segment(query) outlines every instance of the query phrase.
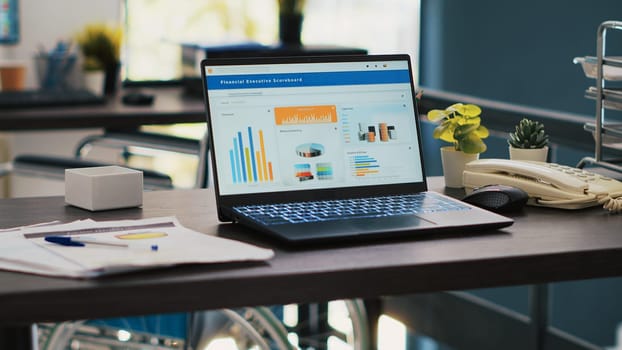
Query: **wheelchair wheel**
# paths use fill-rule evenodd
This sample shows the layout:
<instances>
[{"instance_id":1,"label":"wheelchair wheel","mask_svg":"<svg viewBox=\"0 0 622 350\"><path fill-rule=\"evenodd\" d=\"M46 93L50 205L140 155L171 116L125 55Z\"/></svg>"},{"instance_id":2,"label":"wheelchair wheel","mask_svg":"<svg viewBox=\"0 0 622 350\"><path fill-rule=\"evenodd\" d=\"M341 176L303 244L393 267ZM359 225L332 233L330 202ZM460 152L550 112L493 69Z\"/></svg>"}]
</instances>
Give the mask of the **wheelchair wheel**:
<instances>
[{"instance_id":1,"label":"wheelchair wheel","mask_svg":"<svg viewBox=\"0 0 622 350\"><path fill-rule=\"evenodd\" d=\"M105 320L77 321L54 324L38 324L39 346L40 350L124 350L128 349L155 350L205 349L213 340L226 338L234 342L239 350L286 350L295 349L288 343L286 330L268 308L255 308L227 309L169 316L163 315L146 316ZM176 323L182 323L197 334L191 334L189 341L185 335L168 335L163 320L169 317L181 317L186 319L175 319Z\"/></svg>"},{"instance_id":2,"label":"wheelchair wheel","mask_svg":"<svg viewBox=\"0 0 622 350\"><path fill-rule=\"evenodd\" d=\"M286 329L282 324L267 307L256 307L254 308L245 308L234 310L226 309L219 313L214 313L210 311L195 313L193 323L193 336L191 340L195 344L190 348L197 349L207 349L212 342L218 339L228 339L236 345L237 349L278 350L294 350L294 346L289 342Z\"/></svg>"},{"instance_id":3,"label":"wheelchair wheel","mask_svg":"<svg viewBox=\"0 0 622 350\"><path fill-rule=\"evenodd\" d=\"M44 350L104 350L138 349L179 350L184 349L185 343L184 339L168 336L164 336L156 333L146 332L131 329L126 327L120 328L113 326L109 326L97 321L94 325L88 321L77 321L54 324L37 324L39 336L39 349Z\"/></svg>"},{"instance_id":4,"label":"wheelchair wheel","mask_svg":"<svg viewBox=\"0 0 622 350\"><path fill-rule=\"evenodd\" d=\"M329 349L331 342L337 342L335 349L366 350L370 348L370 337L365 308L361 299L329 302L326 312L315 316L327 321L327 327L324 331L312 334L303 330L307 322L301 319L296 326L286 327L268 307L251 307L166 315L156 315L98 320L77 321L54 324L38 324L39 350L122 350L131 349L152 350L220 349L219 341L229 341L227 349L248 350L293 350L299 348L290 341L290 334L297 338L301 349ZM339 321L330 321L334 317Z\"/></svg>"}]
</instances>

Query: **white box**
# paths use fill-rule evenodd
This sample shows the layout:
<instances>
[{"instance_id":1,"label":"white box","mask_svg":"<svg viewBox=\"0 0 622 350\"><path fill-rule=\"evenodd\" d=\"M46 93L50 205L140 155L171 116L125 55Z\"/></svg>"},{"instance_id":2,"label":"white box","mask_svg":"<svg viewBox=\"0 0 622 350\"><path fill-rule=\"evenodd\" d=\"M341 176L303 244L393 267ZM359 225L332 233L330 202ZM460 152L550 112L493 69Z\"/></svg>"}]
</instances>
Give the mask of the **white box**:
<instances>
[{"instance_id":1,"label":"white box","mask_svg":"<svg viewBox=\"0 0 622 350\"><path fill-rule=\"evenodd\" d=\"M142 205L143 187L143 172L118 166L104 166L100 167L65 169L65 203L92 211L134 207Z\"/></svg>"}]
</instances>

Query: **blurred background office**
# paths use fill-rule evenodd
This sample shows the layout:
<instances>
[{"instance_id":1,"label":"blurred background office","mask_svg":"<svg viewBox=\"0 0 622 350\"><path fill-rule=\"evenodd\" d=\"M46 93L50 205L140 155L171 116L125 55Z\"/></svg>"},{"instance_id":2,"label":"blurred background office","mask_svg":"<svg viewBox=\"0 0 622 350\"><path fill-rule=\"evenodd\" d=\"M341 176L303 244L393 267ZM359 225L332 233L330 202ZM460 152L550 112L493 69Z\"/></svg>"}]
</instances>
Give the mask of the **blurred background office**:
<instances>
[{"instance_id":1,"label":"blurred background office","mask_svg":"<svg viewBox=\"0 0 622 350\"><path fill-rule=\"evenodd\" d=\"M304 45L333 45L362 48L371 53L410 53L417 68L416 83L430 95L449 103L464 96L499 103L504 107L540 113L545 118L559 118L559 128L549 130L556 140L552 161L573 165L581 158L592 153L594 145L589 135L582 139L564 140L563 134L569 130L582 133L582 123L594 119L594 102L584 98L584 90L593 83L572 61L575 56L596 55L596 29L602 21L622 18L622 2L615 0L584 1L576 0L538 1L443 0L306 0L301 38ZM106 1L86 0L0 0L0 4L7 3L18 4L20 36L18 42L0 44L0 61L22 62L26 68L25 88L37 88L33 56L40 50L49 50L60 40L71 39L89 23L102 22L120 25L124 28L121 77L129 88L144 85L178 84L193 71L184 71L182 44L195 44L208 46L237 44L275 45L279 39L279 5L277 0L110 0ZM557 283L552 285L551 321L554 326L604 347L622 348L622 341L616 340L618 326L622 320L622 305L619 300L622 283L618 278ZM99 130L64 130L0 133L0 161L10 159L14 154L40 152L69 155L78 140ZM529 307L526 286L472 292L525 315ZM3 192L18 196L63 193L60 185L36 180L36 182L13 182L10 189L4 184ZM506 157L505 135L513 126L500 124L489 144L490 156ZM436 145L426 151L427 174L441 174ZM182 126L168 130L199 138L202 132L195 126ZM615 55L622 40L618 33L613 33L609 39L616 43L611 48ZM422 348L432 349L436 346L417 339ZM192 180L181 179L180 186L191 186ZM423 125L424 136L430 134L429 126ZM180 165L181 173L192 172ZM433 140L426 140L426 145L435 145Z\"/></svg>"},{"instance_id":2,"label":"blurred background office","mask_svg":"<svg viewBox=\"0 0 622 350\"><path fill-rule=\"evenodd\" d=\"M207 46L249 44L272 46L279 43L279 2L275 0L243 0L231 1L219 0L178 2L166 0L89 1L63 0L51 3L31 0L2 0L11 2L19 8L19 40L15 43L0 45L0 60L22 61L26 68L26 88L33 89L39 86L33 57L39 52L52 50L58 42L73 40L88 24L101 23L123 26L124 34L122 53L121 77L130 86L178 84L183 77L198 73L197 66L184 69L182 62L182 44ZM305 2L301 39L307 45L333 45L365 48L370 52L408 52L417 58L419 5L417 1L392 1L387 3L377 0L335 2L323 0ZM81 130L56 132L45 131L12 133L3 137L6 157L17 154L42 152L41 144L45 144L44 153L70 155L72 146L85 135L92 134L98 130ZM62 190L56 183L36 183L20 178L13 181L10 191L13 196L26 196L35 189L37 194L55 194ZM197 127L188 128L176 127L195 137L202 134ZM178 184L185 186L193 184L191 179L178 179Z\"/></svg>"}]
</instances>

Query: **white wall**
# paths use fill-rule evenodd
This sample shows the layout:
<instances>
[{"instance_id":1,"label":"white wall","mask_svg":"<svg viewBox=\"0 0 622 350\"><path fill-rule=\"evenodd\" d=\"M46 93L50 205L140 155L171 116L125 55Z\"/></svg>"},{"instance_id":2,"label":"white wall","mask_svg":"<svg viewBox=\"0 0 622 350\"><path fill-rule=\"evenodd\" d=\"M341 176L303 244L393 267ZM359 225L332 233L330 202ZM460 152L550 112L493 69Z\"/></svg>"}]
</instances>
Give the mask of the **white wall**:
<instances>
[{"instance_id":1,"label":"white wall","mask_svg":"<svg viewBox=\"0 0 622 350\"><path fill-rule=\"evenodd\" d=\"M58 40L69 40L88 23L97 22L119 22L121 17L121 10L122 0L19 0L21 37L18 45L8 46L0 46L0 60L23 60L27 65L26 88L36 88L36 76L34 68L33 57L39 48L52 49ZM85 135L97 132L97 130L82 130L78 131L28 132L0 133L0 148L8 148L8 152L4 149L0 149L0 158L3 153L8 153L10 158L16 154L35 153L65 155L71 155L76 141ZM13 196L44 195L63 193L62 183L45 182L15 177L12 182L10 191Z\"/></svg>"},{"instance_id":2,"label":"white wall","mask_svg":"<svg viewBox=\"0 0 622 350\"><path fill-rule=\"evenodd\" d=\"M121 6L122 0L19 0L21 37L18 45L8 46L0 46L0 59L12 59L23 60L28 64L27 81L27 86L35 87L36 77L34 71L34 66L32 58L39 48L52 49L57 41L70 39L88 23L95 22L119 22L121 17Z\"/></svg>"}]
</instances>

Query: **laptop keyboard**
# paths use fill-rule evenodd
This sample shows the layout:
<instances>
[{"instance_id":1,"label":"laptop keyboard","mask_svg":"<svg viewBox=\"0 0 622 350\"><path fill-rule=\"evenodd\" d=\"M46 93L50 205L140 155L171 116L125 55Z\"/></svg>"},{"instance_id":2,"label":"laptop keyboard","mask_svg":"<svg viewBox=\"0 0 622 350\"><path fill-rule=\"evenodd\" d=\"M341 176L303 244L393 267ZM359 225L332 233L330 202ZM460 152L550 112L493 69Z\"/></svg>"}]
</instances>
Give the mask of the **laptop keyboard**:
<instances>
[{"instance_id":1,"label":"laptop keyboard","mask_svg":"<svg viewBox=\"0 0 622 350\"><path fill-rule=\"evenodd\" d=\"M326 221L356 218L364 218L383 217L399 215L461 210L466 210L470 207L429 192L416 194L367 198L286 203L240 206L232 208L237 212L245 216L267 225L277 225L281 224Z\"/></svg>"}]
</instances>

